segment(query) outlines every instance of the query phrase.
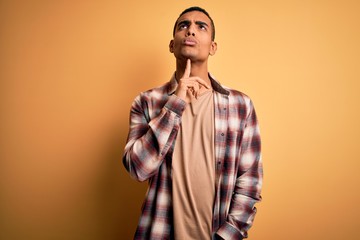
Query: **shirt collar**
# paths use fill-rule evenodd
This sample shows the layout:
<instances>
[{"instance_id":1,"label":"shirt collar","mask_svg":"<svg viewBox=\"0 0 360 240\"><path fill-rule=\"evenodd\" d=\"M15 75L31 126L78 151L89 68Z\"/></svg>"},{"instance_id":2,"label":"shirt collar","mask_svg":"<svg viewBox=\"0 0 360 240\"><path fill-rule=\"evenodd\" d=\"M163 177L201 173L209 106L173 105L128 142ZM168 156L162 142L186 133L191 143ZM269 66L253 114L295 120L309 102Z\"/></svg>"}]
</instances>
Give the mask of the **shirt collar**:
<instances>
[{"instance_id":1,"label":"shirt collar","mask_svg":"<svg viewBox=\"0 0 360 240\"><path fill-rule=\"evenodd\" d=\"M220 83L209 73L209 76L213 90L222 94L229 95L229 91L228 91L222 87ZM168 94L171 95L174 93L176 89L178 84L176 79L175 77L175 73L174 73L171 78L170 82L168 84Z\"/></svg>"}]
</instances>

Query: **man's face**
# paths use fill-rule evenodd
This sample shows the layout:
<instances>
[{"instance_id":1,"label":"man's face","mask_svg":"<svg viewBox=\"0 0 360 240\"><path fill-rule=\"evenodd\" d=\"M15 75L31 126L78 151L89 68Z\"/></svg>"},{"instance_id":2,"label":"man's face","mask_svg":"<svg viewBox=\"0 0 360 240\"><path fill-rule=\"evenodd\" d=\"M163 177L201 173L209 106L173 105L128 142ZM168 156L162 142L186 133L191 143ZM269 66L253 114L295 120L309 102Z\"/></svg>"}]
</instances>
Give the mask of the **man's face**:
<instances>
[{"instance_id":1,"label":"man's face","mask_svg":"<svg viewBox=\"0 0 360 240\"><path fill-rule=\"evenodd\" d=\"M212 39L212 31L211 22L209 18L203 13L198 11L194 11L183 14L178 20L176 24L174 38L169 44L170 52L174 53L176 58L182 60L190 59L193 61L206 61L209 55L215 54L216 50L216 43Z\"/></svg>"}]
</instances>

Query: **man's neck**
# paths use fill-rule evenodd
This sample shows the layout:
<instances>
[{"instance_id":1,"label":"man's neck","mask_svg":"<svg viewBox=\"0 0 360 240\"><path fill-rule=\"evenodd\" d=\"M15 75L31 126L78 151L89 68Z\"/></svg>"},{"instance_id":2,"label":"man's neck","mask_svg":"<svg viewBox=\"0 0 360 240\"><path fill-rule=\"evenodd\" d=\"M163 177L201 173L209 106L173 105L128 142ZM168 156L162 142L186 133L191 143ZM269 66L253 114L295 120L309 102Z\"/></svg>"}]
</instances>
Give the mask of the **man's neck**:
<instances>
[{"instance_id":1,"label":"man's neck","mask_svg":"<svg viewBox=\"0 0 360 240\"><path fill-rule=\"evenodd\" d=\"M211 84L208 72L207 63L208 62L191 62L191 71L190 76L194 76L199 77L209 84L211 87ZM177 65L176 72L176 79L179 80L184 75L184 71L186 66L186 60L184 61L177 60L176 65Z\"/></svg>"}]
</instances>

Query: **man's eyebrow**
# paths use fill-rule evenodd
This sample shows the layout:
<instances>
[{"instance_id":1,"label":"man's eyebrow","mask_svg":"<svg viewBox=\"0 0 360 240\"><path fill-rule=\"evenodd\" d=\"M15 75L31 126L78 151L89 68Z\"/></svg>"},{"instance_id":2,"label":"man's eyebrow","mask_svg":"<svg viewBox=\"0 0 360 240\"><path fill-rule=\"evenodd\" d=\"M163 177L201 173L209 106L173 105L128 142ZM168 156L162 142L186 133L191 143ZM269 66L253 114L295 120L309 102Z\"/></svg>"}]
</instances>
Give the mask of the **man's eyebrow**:
<instances>
[{"instance_id":1,"label":"man's eyebrow","mask_svg":"<svg viewBox=\"0 0 360 240\"><path fill-rule=\"evenodd\" d=\"M183 21L179 21L177 24L177 26L184 24L188 25L190 24L190 20L181 20ZM206 22L200 21L195 21L196 26L197 25L200 25L208 27L209 26Z\"/></svg>"},{"instance_id":2,"label":"man's eyebrow","mask_svg":"<svg viewBox=\"0 0 360 240\"><path fill-rule=\"evenodd\" d=\"M190 21L188 20L181 20L183 21L179 21L177 24L178 27L180 25L183 24L189 25Z\"/></svg>"},{"instance_id":3,"label":"man's eyebrow","mask_svg":"<svg viewBox=\"0 0 360 240\"><path fill-rule=\"evenodd\" d=\"M208 27L208 24L206 23L207 22L199 21L194 22L198 25L204 25L204 26Z\"/></svg>"}]
</instances>

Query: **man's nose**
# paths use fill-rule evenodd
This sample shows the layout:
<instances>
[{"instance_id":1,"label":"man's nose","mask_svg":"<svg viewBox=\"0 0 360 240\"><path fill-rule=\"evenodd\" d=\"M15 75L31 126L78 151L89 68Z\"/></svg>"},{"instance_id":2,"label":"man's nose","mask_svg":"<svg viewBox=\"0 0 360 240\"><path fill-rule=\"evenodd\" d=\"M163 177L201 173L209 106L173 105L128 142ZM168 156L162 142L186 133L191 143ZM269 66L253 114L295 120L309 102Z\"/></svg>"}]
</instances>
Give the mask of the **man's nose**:
<instances>
[{"instance_id":1,"label":"man's nose","mask_svg":"<svg viewBox=\"0 0 360 240\"><path fill-rule=\"evenodd\" d=\"M187 36L191 36L189 35L195 36L195 33L190 31L188 31L187 34Z\"/></svg>"},{"instance_id":2,"label":"man's nose","mask_svg":"<svg viewBox=\"0 0 360 240\"><path fill-rule=\"evenodd\" d=\"M190 26L188 27L187 36L193 35L191 36L195 36L195 32L192 26Z\"/></svg>"}]
</instances>

